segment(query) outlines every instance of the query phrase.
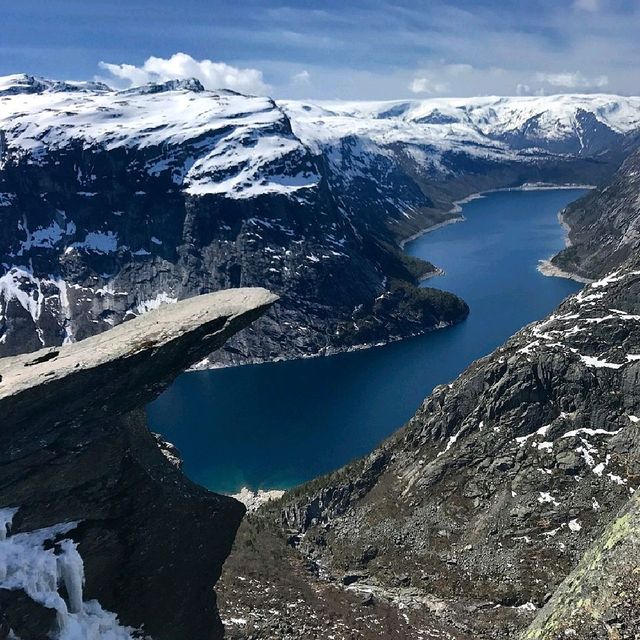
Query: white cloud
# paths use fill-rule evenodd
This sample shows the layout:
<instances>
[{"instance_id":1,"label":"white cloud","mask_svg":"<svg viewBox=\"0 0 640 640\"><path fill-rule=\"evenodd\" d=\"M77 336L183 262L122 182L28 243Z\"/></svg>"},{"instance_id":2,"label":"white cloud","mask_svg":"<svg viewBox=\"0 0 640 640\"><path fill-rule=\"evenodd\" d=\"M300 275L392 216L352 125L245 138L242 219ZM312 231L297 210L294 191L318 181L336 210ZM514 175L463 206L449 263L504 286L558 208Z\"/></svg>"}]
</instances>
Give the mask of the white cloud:
<instances>
[{"instance_id":1,"label":"white cloud","mask_svg":"<svg viewBox=\"0 0 640 640\"><path fill-rule=\"evenodd\" d=\"M409 87L413 93L440 94L445 93L448 89L448 84L443 82L438 81L430 75L422 75L424 76L415 77L412 81Z\"/></svg>"},{"instance_id":2,"label":"white cloud","mask_svg":"<svg viewBox=\"0 0 640 640\"><path fill-rule=\"evenodd\" d=\"M608 85L609 81L607 76L603 75L592 77L587 77L579 72L547 73L537 72L536 79L541 82L544 82L553 86L571 89L587 89L602 88Z\"/></svg>"},{"instance_id":3,"label":"white cloud","mask_svg":"<svg viewBox=\"0 0 640 640\"><path fill-rule=\"evenodd\" d=\"M451 89L451 86L460 83L467 82L478 74L478 70L469 64L463 63L446 63L443 59L436 65L416 71L413 80L409 83L409 88L412 92L417 94L422 93L431 95L448 93Z\"/></svg>"},{"instance_id":4,"label":"white cloud","mask_svg":"<svg viewBox=\"0 0 640 640\"><path fill-rule=\"evenodd\" d=\"M301 72L293 74L291 77L292 82L299 85L310 85L311 74L306 70L301 71Z\"/></svg>"},{"instance_id":5,"label":"white cloud","mask_svg":"<svg viewBox=\"0 0 640 640\"><path fill-rule=\"evenodd\" d=\"M527 84L520 83L516 85L516 95L521 96L544 96L545 92L544 88L540 88L536 89Z\"/></svg>"},{"instance_id":6,"label":"white cloud","mask_svg":"<svg viewBox=\"0 0 640 640\"><path fill-rule=\"evenodd\" d=\"M591 12L595 12L599 10L599 0L574 0L573 7L574 9L584 11Z\"/></svg>"},{"instance_id":7,"label":"white cloud","mask_svg":"<svg viewBox=\"0 0 640 640\"><path fill-rule=\"evenodd\" d=\"M150 82L162 82L174 79L196 78L208 89L229 89L243 93L262 94L269 93L270 87L264 81L262 72L252 68L240 68L221 62L215 62L207 59L197 60L184 53L176 53L169 58L149 57L141 67L129 64L116 64L104 62L100 62L100 67L108 72L112 76L105 81L121 86L137 86Z\"/></svg>"},{"instance_id":8,"label":"white cloud","mask_svg":"<svg viewBox=\"0 0 640 640\"><path fill-rule=\"evenodd\" d=\"M469 64L460 63L456 64L450 64L445 66L445 69L448 74L454 76L459 76L464 75L470 73L474 71L474 67Z\"/></svg>"}]
</instances>

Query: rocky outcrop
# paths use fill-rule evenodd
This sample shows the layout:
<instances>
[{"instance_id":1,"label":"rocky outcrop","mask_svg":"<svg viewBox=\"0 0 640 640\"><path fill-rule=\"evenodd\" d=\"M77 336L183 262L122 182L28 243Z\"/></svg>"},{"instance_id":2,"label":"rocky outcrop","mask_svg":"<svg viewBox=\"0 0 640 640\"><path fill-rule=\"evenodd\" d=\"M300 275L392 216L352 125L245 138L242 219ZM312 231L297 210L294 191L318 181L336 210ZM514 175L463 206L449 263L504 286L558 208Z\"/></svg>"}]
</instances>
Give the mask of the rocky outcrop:
<instances>
[{"instance_id":1,"label":"rocky outcrop","mask_svg":"<svg viewBox=\"0 0 640 640\"><path fill-rule=\"evenodd\" d=\"M245 509L234 499L210 493L184 477L176 464L176 451L148 432L144 408L180 373L267 311L277 298L264 289L236 289L197 297L153 311L78 343L0 360L0 628L22 637L93 638L149 637L160 640L219 638L223 635L213 590Z\"/></svg>"},{"instance_id":2,"label":"rocky outcrop","mask_svg":"<svg viewBox=\"0 0 640 640\"><path fill-rule=\"evenodd\" d=\"M640 249L640 149L632 153L625 161L610 182L567 207L561 214L562 221L569 229L569 246L552 259L552 264L564 271L589 279L601 277L631 256L637 255Z\"/></svg>"},{"instance_id":3,"label":"rocky outcrop","mask_svg":"<svg viewBox=\"0 0 640 640\"><path fill-rule=\"evenodd\" d=\"M583 640L602 640L634 638L640 629L640 499L634 496L584 556L577 567L560 586L523 635L521 640L558 640L571 637Z\"/></svg>"},{"instance_id":4,"label":"rocky outcrop","mask_svg":"<svg viewBox=\"0 0 640 640\"><path fill-rule=\"evenodd\" d=\"M470 366L455 382L436 389L408 424L369 456L333 474L286 493L279 503L266 505L256 516L278 529L321 582L348 585L349 592L372 593L377 600L399 603L410 610L407 635L427 630L463 638L503 638L523 627L575 565L639 484L640 464L638 429L640 418L640 265L637 258L564 302L549 318L526 327L495 352ZM224 593L234 588L225 581Z\"/></svg>"}]
</instances>

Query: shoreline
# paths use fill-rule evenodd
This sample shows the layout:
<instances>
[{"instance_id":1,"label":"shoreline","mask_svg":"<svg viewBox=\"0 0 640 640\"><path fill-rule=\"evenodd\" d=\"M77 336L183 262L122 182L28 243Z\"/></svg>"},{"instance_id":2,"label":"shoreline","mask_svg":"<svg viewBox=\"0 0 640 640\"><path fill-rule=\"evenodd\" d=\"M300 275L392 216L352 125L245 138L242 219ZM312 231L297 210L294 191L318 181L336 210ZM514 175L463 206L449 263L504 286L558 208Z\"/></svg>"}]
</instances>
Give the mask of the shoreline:
<instances>
[{"instance_id":1,"label":"shoreline","mask_svg":"<svg viewBox=\"0 0 640 640\"><path fill-rule=\"evenodd\" d=\"M197 363L185 372L189 372L224 369L233 367L283 362L333 356L384 346L392 343L426 334L448 326L436 326L421 332L405 336L394 336L379 342L354 345L342 349L326 348L316 353L288 356L281 356L271 359L251 359L240 363L218 364L205 364ZM551 190L594 189L594 185L566 183L556 185L549 183L526 183L520 186L491 189L473 193L453 202L452 208L447 213L454 214L459 214L463 205L484 197L488 194L501 192ZM539 260L537 270L546 277L559 277L586 284L592 281L574 274L566 272L552 264L549 258ZM420 231L399 241L399 246L403 251L406 244L424 235L455 223L463 222L467 219L462 215L454 217L426 227ZM568 242L569 225L562 219L562 211L558 213L558 221L566 233L565 242ZM419 280L421 282L445 273L435 265L436 271L428 274Z\"/></svg>"},{"instance_id":2,"label":"shoreline","mask_svg":"<svg viewBox=\"0 0 640 640\"><path fill-rule=\"evenodd\" d=\"M428 273L422 276L417 279L419 284L428 280L432 278L445 275L445 271L439 267L435 267L435 270Z\"/></svg>"},{"instance_id":3,"label":"shoreline","mask_svg":"<svg viewBox=\"0 0 640 640\"><path fill-rule=\"evenodd\" d=\"M458 200L454 200L451 207L447 212L449 214L461 214L464 205L493 193L520 191L568 190L577 189L596 189L596 185L576 183L564 183L560 184L544 183L524 183L523 185L512 187L505 187L485 190L472 193ZM465 221L466 219L462 214L457 217L448 219L426 227L420 231L400 240L398 244L402 250L406 244L426 234L452 224ZM561 217L562 211L558 214L560 223L567 233L571 230Z\"/></svg>"},{"instance_id":4,"label":"shoreline","mask_svg":"<svg viewBox=\"0 0 640 640\"><path fill-rule=\"evenodd\" d=\"M424 228L420 231L405 238L399 241L399 246L403 251L406 244L423 236L431 232L452 224L465 221L467 219L463 216L459 216L453 218L447 219ZM453 209L448 213L454 213ZM440 269L437 266L436 269ZM439 275L438 273L433 275Z\"/></svg>"},{"instance_id":5,"label":"shoreline","mask_svg":"<svg viewBox=\"0 0 640 640\"><path fill-rule=\"evenodd\" d=\"M200 362L188 369L184 373L204 371L210 371L247 366L289 362L297 360L305 360L333 356L387 346L403 340L419 337L452 326L456 323L447 323L441 322L439 324L421 331L402 336L393 336L383 341L366 343L362 343L343 348L328 347L324 347L322 351L314 353L290 356L281 356L271 359L253 359L244 361L239 363L225 364L218 364L198 366Z\"/></svg>"},{"instance_id":6,"label":"shoreline","mask_svg":"<svg viewBox=\"0 0 640 640\"><path fill-rule=\"evenodd\" d=\"M571 280L583 284L588 284L593 282L593 280L588 279L564 270L556 266L551 262L551 258L543 259L538 262L537 269L538 272L547 277L558 277Z\"/></svg>"}]
</instances>

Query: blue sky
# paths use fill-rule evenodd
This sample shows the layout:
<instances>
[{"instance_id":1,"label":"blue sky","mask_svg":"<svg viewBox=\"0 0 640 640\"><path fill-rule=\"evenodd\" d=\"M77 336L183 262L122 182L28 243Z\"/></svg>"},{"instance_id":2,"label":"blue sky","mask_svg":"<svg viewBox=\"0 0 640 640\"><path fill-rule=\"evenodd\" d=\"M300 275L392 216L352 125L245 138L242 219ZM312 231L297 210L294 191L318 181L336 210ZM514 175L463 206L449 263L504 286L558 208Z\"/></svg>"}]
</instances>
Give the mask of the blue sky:
<instances>
[{"instance_id":1,"label":"blue sky","mask_svg":"<svg viewBox=\"0 0 640 640\"><path fill-rule=\"evenodd\" d=\"M640 0L381 0L327 0L323 2L263 0L3 0L0 45L0 74L24 72L60 79L90 79L98 77L113 85L124 86L181 75L196 75L207 85L295 98L389 99L393 98L495 94L500 95L597 91L640 95Z\"/></svg>"}]
</instances>

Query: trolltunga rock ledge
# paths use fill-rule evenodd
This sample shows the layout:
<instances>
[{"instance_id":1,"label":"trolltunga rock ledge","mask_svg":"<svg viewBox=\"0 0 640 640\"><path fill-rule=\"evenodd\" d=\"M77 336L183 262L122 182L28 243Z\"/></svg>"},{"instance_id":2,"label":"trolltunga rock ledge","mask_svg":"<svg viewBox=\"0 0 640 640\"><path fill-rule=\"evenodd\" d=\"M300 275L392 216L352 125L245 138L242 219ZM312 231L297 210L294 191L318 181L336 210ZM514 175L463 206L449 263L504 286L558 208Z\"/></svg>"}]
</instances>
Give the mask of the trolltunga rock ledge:
<instances>
[{"instance_id":1,"label":"trolltunga rock ledge","mask_svg":"<svg viewBox=\"0 0 640 640\"><path fill-rule=\"evenodd\" d=\"M189 481L166 457L147 427L144 407L170 384L183 370L223 345L226 340L265 312L278 299L264 288L227 290L168 305L81 342L0 360L0 510L11 511L10 536L68 523L64 537L77 545L85 576L82 601L97 600L105 610L116 613L121 625L140 630L155 640L212 639L223 637L213 590L245 509L232 498L216 495ZM0 580L0 632L10 627L17 637L31 637L35 627L39 633L59 633L60 620L46 603L15 583ZM64 554L65 546L52 538L46 543L53 554ZM60 596L68 601L69 595L61 585Z\"/></svg>"}]
</instances>

